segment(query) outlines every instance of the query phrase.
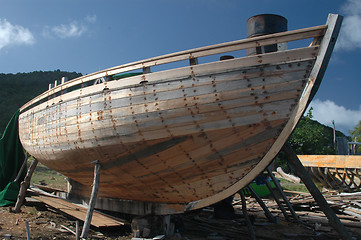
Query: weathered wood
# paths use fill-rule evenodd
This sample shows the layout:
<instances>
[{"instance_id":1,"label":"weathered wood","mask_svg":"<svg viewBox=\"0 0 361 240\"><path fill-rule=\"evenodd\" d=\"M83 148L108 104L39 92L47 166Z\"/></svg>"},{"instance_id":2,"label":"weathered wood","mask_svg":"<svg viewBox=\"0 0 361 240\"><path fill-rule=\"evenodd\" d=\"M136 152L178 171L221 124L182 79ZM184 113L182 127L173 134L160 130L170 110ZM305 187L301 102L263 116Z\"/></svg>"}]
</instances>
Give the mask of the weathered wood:
<instances>
[{"instance_id":1,"label":"weathered wood","mask_svg":"<svg viewBox=\"0 0 361 240\"><path fill-rule=\"evenodd\" d=\"M337 231L342 239L346 239L350 240L352 238L343 225L339 219L330 207L320 191L318 189L313 182L292 148L289 144L284 144L283 150L287 155L288 160L293 166L293 168L298 176L299 176L305 185L327 217L331 226Z\"/></svg>"},{"instance_id":2,"label":"weathered wood","mask_svg":"<svg viewBox=\"0 0 361 240\"><path fill-rule=\"evenodd\" d=\"M25 221L26 227L26 232L27 240L31 240L30 236L30 232L29 223L28 221Z\"/></svg>"},{"instance_id":3,"label":"weathered wood","mask_svg":"<svg viewBox=\"0 0 361 240\"><path fill-rule=\"evenodd\" d=\"M357 168L361 169L361 156L357 155L298 155L298 157L303 165L306 167L322 167L339 168L343 169L344 168Z\"/></svg>"},{"instance_id":4,"label":"weathered wood","mask_svg":"<svg viewBox=\"0 0 361 240\"><path fill-rule=\"evenodd\" d=\"M23 163L14 181L14 182L18 182L24 170L24 169L27 165L28 158L28 154L29 153L25 152L25 155Z\"/></svg>"},{"instance_id":5,"label":"weathered wood","mask_svg":"<svg viewBox=\"0 0 361 240\"><path fill-rule=\"evenodd\" d=\"M76 232L75 232L69 228L63 225L61 225L61 228L63 228L69 232L76 236Z\"/></svg>"},{"instance_id":6,"label":"weathered wood","mask_svg":"<svg viewBox=\"0 0 361 240\"><path fill-rule=\"evenodd\" d=\"M67 201L63 199L51 196L38 195L40 196L33 196L31 197L46 204L79 220L83 221L86 217L87 212L87 208L81 205L77 205ZM93 214L91 221L91 225L97 227L112 227L125 225L125 222L105 215L99 212L95 211Z\"/></svg>"},{"instance_id":7,"label":"weathered wood","mask_svg":"<svg viewBox=\"0 0 361 240\"><path fill-rule=\"evenodd\" d=\"M23 181L21 182L20 187L19 193L17 199L17 201L15 205L14 212L18 213L21 209L21 207L24 201L26 192L30 184L30 181L33 173L37 165L38 161L39 160L35 159L34 160L29 167L26 175Z\"/></svg>"},{"instance_id":8,"label":"weathered wood","mask_svg":"<svg viewBox=\"0 0 361 240\"><path fill-rule=\"evenodd\" d=\"M310 97L307 102L310 103L315 95L320 85L326 69L328 64L338 36L341 26L343 18L342 16L335 14L329 14L326 24L328 27L326 32L322 39L320 46L320 52L318 57L316 61L316 67L312 71L309 77L315 81L314 86L311 92ZM322 44L326 42L329 44Z\"/></svg>"},{"instance_id":9,"label":"weathered wood","mask_svg":"<svg viewBox=\"0 0 361 240\"><path fill-rule=\"evenodd\" d=\"M287 221L291 220L290 219L287 213L285 208L279 199L276 195L269 182L265 177L265 184L269 190L273 198L276 202L279 208ZM274 182L275 184L275 181Z\"/></svg>"},{"instance_id":10,"label":"weathered wood","mask_svg":"<svg viewBox=\"0 0 361 240\"><path fill-rule=\"evenodd\" d=\"M80 233L79 222L77 219L76 224L76 232L75 230L76 235L75 233L76 238L74 239L79 240L80 238Z\"/></svg>"},{"instance_id":11,"label":"weathered wood","mask_svg":"<svg viewBox=\"0 0 361 240\"><path fill-rule=\"evenodd\" d=\"M252 197L254 197L263 210L266 216L270 222L277 223L278 221L277 217L273 216L266 205L263 201L254 190L251 186L246 187L251 191L251 192Z\"/></svg>"},{"instance_id":12,"label":"weathered wood","mask_svg":"<svg viewBox=\"0 0 361 240\"><path fill-rule=\"evenodd\" d=\"M81 238L86 238L89 230L93 214L95 203L97 196L99 184L100 172L101 164L100 166L99 161L97 161L95 162L94 173L94 179L92 191L86 217L84 223L81 235Z\"/></svg>"},{"instance_id":13,"label":"weathered wood","mask_svg":"<svg viewBox=\"0 0 361 240\"><path fill-rule=\"evenodd\" d=\"M266 169L269 175L274 183L276 187L276 188L280 194L289 210L292 216L296 221L299 220L297 215L294 210L287 197L284 193L282 188L278 181L273 174L270 168L271 167L267 167Z\"/></svg>"},{"instance_id":14,"label":"weathered wood","mask_svg":"<svg viewBox=\"0 0 361 240\"><path fill-rule=\"evenodd\" d=\"M243 215L246 220L246 222L249 232L251 239L255 240L256 239L256 235L253 227L249 217L248 215L246 203L245 197L243 192L241 190L239 193L241 197L242 203L242 209Z\"/></svg>"}]
</instances>

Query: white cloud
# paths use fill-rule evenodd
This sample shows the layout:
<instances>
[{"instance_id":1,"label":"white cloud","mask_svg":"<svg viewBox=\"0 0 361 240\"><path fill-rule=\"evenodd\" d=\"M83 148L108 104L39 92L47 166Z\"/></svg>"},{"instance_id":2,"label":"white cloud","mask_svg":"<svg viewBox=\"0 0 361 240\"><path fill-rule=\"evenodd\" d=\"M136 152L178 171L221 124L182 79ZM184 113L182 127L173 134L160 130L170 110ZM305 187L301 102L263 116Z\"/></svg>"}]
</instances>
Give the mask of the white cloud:
<instances>
[{"instance_id":1,"label":"white cloud","mask_svg":"<svg viewBox=\"0 0 361 240\"><path fill-rule=\"evenodd\" d=\"M46 26L43 31L43 35L49 37L56 37L64 39L67 38L76 38L81 37L84 33L88 31L88 24L94 23L96 20L96 15L89 15L85 17L83 21L73 21L67 24L61 24L56 26L50 27L51 26Z\"/></svg>"},{"instance_id":2,"label":"white cloud","mask_svg":"<svg viewBox=\"0 0 361 240\"><path fill-rule=\"evenodd\" d=\"M64 24L59 25L52 28L51 29L52 33L61 38L67 38L80 37L87 29L85 26L75 21L66 25Z\"/></svg>"},{"instance_id":3,"label":"white cloud","mask_svg":"<svg viewBox=\"0 0 361 240\"><path fill-rule=\"evenodd\" d=\"M85 17L85 21L91 23L92 23L96 22L97 18L96 15L88 15Z\"/></svg>"},{"instance_id":4,"label":"white cloud","mask_svg":"<svg viewBox=\"0 0 361 240\"><path fill-rule=\"evenodd\" d=\"M339 38L336 44L336 50L348 50L361 49L361 0L347 0L347 2L343 5L341 10L344 14L344 18L343 23L341 29Z\"/></svg>"},{"instance_id":5,"label":"white cloud","mask_svg":"<svg viewBox=\"0 0 361 240\"><path fill-rule=\"evenodd\" d=\"M9 22L5 19L0 19L0 50L5 47L7 46L16 45L30 45L35 43L35 39L32 33L28 29L23 27L23 26L18 25L14 25Z\"/></svg>"},{"instance_id":6,"label":"white cloud","mask_svg":"<svg viewBox=\"0 0 361 240\"><path fill-rule=\"evenodd\" d=\"M347 135L349 135L349 130L353 130L354 128L361 119L361 104L359 110L354 110L346 109L345 107L337 105L337 104L330 100L322 101L318 99L314 99L311 103L309 107L313 107L312 115L313 113L313 119L325 125L332 127L332 120L334 120L336 129L342 132ZM309 111L307 109L306 113Z\"/></svg>"}]
</instances>

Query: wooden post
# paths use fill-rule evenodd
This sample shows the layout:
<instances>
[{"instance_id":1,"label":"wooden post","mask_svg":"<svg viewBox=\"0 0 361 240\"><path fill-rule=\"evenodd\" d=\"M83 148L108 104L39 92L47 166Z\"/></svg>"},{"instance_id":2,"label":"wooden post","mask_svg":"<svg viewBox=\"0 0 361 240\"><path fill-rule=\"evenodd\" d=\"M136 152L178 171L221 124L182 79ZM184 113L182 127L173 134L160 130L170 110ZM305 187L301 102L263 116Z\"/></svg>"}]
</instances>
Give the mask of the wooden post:
<instances>
[{"instance_id":1,"label":"wooden post","mask_svg":"<svg viewBox=\"0 0 361 240\"><path fill-rule=\"evenodd\" d=\"M81 239L86 239L90 226L91 221L93 213L97 195L98 191L99 183L99 178L101 165L100 165L98 160L92 163L95 163L94 172L94 177L93 186L88 208L86 217L84 223L81 236Z\"/></svg>"},{"instance_id":2,"label":"wooden post","mask_svg":"<svg viewBox=\"0 0 361 240\"><path fill-rule=\"evenodd\" d=\"M336 135L335 124L334 120L332 120L333 130L333 140L334 150L337 151L336 140Z\"/></svg>"},{"instance_id":3,"label":"wooden post","mask_svg":"<svg viewBox=\"0 0 361 240\"><path fill-rule=\"evenodd\" d=\"M32 239L30 237L30 230L28 221L25 221L26 227L27 236L27 240L28 240Z\"/></svg>"},{"instance_id":4,"label":"wooden post","mask_svg":"<svg viewBox=\"0 0 361 240\"><path fill-rule=\"evenodd\" d=\"M79 226L79 222L77 219L76 224L76 238L74 239L79 240L80 238Z\"/></svg>"},{"instance_id":5,"label":"wooden post","mask_svg":"<svg viewBox=\"0 0 361 240\"><path fill-rule=\"evenodd\" d=\"M25 153L25 158L23 163L14 181L14 182L18 182L21 176L23 171L27 164L28 157L28 153L26 151Z\"/></svg>"},{"instance_id":6,"label":"wooden post","mask_svg":"<svg viewBox=\"0 0 361 240\"><path fill-rule=\"evenodd\" d=\"M17 199L17 200L14 211L16 213L20 212L21 207L24 201L26 192L30 184L30 181L33 173L38 163L37 159L34 158L34 160L28 169L28 170L23 182L21 182L20 187L19 193Z\"/></svg>"},{"instance_id":7,"label":"wooden post","mask_svg":"<svg viewBox=\"0 0 361 240\"><path fill-rule=\"evenodd\" d=\"M263 210L265 214L269 221L278 224L279 222L279 220L274 216L272 214L269 210L265 203L263 201L249 184L248 187L248 188L251 192L252 197L254 197ZM238 192L241 195L242 190Z\"/></svg>"},{"instance_id":8,"label":"wooden post","mask_svg":"<svg viewBox=\"0 0 361 240\"><path fill-rule=\"evenodd\" d=\"M241 195L242 205L242 209L243 215L246 221L247 227L248 227L251 239L254 240L256 239L256 236L251 222L247 212L246 202L245 197L243 191L239 191L240 197Z\"/></svg>"},{"instance_id":9,"label":"wooden post","mask_svg":"<svg viewBox=\"0 0 361 240\"><path fill-rule=\"evenodd\" d=\"M267 167L267 169L266 169L268 173L275 185L277 189L284 201L288 208L291 213L291 214L296 221L299 221L298 215L295 213L294 209L288 200L286 195L284 193L282 188L277 180L274 176L270 168L271 167Z\"/></svg>"},{"instance_id":10,"label":"wooden post","mask_svg":"<svg viewBox=\"0 0 361 240\"><path fill-rule=\"evenodd\" d=\"M80 238L79 226L79 222L80 221L76 220L75 225L75 240L79 240Z\"/></svg>"},{"instance_id":11,"label":"wooden post","mask_svg":"<svg viewBox=\"0 0 361 240\"><path fill-rule=\"evenodd\" d=\"M336 215L330 207L325 199L322 194L315 185L311 179L311 178L302 164L298 158L297 155L292 148L287 142L283 147L283 150L286 154L290 162L293 166L296 173L301 179L309 191L324 213L328 219L329 223L338 233L342 239L347 240L351 240L352 238L344 226Z\"/></svg>"},{"instance_id":12,"label":"wooden post","mask_svg":"<svg viewBox=\"0 0 361 240\"><path fill-rule=\"evenodd\" d=\"M285 208L284 207L279 199L276 195L270 184L266 178L264 176L262 172L262 176L264 177L265 183L265 184L269 190L272 196L276 202L284 216L287 221L289 221L290 220Z\"/></svg>"},{"instance_id":13,"label":"wooden post","mask_svg":"<svg viewBox=\"0 0 361 240\"><path fill-rule=\"evenodd\" d=\"M166 236L170 236L174 234L174 233L171 228L171 224L170 219L171 219L171 215L164 215L166 216L162 216L163 224L163 231Z\"/></svg>"}]
</instances>

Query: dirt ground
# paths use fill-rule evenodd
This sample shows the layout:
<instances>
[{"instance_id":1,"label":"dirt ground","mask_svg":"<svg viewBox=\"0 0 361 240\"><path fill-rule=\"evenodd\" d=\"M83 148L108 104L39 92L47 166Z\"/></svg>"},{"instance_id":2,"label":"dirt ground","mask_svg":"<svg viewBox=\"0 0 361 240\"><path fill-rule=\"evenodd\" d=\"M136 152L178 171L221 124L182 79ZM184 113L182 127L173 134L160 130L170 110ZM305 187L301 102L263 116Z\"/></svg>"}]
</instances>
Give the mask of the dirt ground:
<instances>
[{"instance_id":1,"label":"dirt ground","mask_svg":"<svg viewBox=\"0 0 361 240\"><path fill-rule=\"evenodd\" d=\"M75 231L75 225L76 219L59 212L49 207L42 203L30 201L23 206L21 213L13 213L9 207L4 207L0 208L0 239L27 239L26 220L29 224L31 239L75 239L75 236L64 228L63 226ZM215 219L211 208L193 212L177 216L178 222L181 222L181 227L177 227L178 234L166 239L177 240L185 239L190 240L213 239L213 240L234 239L250 239L250 235L246 223L239 205L235 205L236 218L230 220L220 219ZM278 224L270 223L259 210L253 210L251 205L249 213L257 239L325 239L330 240L335 239L339 239L337 232L330 227L327 223L321 222L317 223L317 218L311 221L307 220L302 224L285 220L280 213L280 221ZM132 239L132 234L130 225L119 227L98 229L92 227L88 235L88 239ZM348 231L357 239L361 239L361 228L347 227Z\"/></svg>"},{"instance_id":2,"label":"dirt ground","mask_svg":"<svg viewBox=\"0 0 361 240\"><path fill-rule=\"evenodd\" d=\"M335 230L327 224L327 220L322 212L312 202L308 196L308 203L302 195L297 198L291 196L291 202L303 223L292 221L286 221L275 202L265 200L271 211L274 216L278 217L279 223L277 224L269 222L259 205L252 197L247 197L247 209L257 239L324 239L326 240L339 239L339 236ZM27 201L23 207L21 213L13 213L10 207L0 207L0 240L5 239L27 239L26 223L28 221L31 239L75 239L75 235L65 229L65 227L75 232L76 219L48 206L44 203L35 201L27 197ZM242 208L239 197L236 196L234 200L235 218L228 220L214 218L213 208L208 208L191 212L186 214L172 216L172 220L175 224L176 234L166 239L171 240L199 240L204 239L215 240L238 239L251 239L249 230L242 212ZM66 190L66 181L63 175L49 169L40 163L36 169L31 182L33 184L39 184L59 189ZM131 239L133 236L130 224L124 226L108 228L97 228L91 227L87 239ZM361 239L361 218L353 219L348 216L341 220L348 222L347 230L357 239ZM303 191L305 188L302 184L296 185L292 183L281 181L281 185L285 189L297 191ZM342 207L343 203L338 203L338 208ZM84 223L80 221L80 229Z\"/></svg>"},{"instance_id":3,"label":"dirt ground","mask_svg":"<svg viewBox=\"0 0 361 240\"><path fill-rule=\"evenodd\" d=\"M75 231L76 219L70 216L67 216L63 213L59 212L47 207L45 204L38 202L27 202L23 207L22 205L21 213L12 213L10 207L0 207L0 239L27 239L26 221L27 223L28 221L31 239L40 239L44 240L53 239L75 239L75 236L63 227L64 226L74 231ZM129 226L109 229L102 229L91 228L89 234L89 239L131 239L130 233L131 233ZM79 225L83 225L81 221Z\"/></svg>"}]
</instances>

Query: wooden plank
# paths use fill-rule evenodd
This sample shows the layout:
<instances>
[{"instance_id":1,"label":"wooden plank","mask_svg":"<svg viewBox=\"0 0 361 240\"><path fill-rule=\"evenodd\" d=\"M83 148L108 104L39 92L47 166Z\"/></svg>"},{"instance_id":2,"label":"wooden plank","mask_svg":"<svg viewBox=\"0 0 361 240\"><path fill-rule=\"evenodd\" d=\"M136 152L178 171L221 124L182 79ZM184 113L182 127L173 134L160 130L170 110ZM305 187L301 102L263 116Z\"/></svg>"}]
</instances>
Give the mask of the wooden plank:
<instances>
[{"instance_id":1,"label":"wooden plank","mask_svg":"<svg viewBox=\"0 0 361 240\"><path fill-rule=\"evenodd\" d=\"M175 78L180 76L197 74L196 75L208 74L208 73L214 71L220 71L220 68L224 68L229 70L229 65L237 66L233 62L240 62L237 67L243 66L271 64L276 62L279 64L292 61L293 60L299 60L303 58L311 58L317 55L318 46L313 46L309 47L272 53L256 55L257 56L251 56L219 62L213 63L203 64L182 68L159 72L146 74L119 80L115 80L110 82L117 82L123 85L138 84L142 81L158 81L164 79ZM51 95L68 88L84 83L84 79L80 79L76 80L72 80L65 83L65 84L47 91L33 99L20 108L22 111L29 106ZM99 88L107 88L108 82L95 85ZM144 67L144 62L134 69L127 69L127 71L133 70ZM57 102L62 96L50 100L50 102ZM96 77L94 78L90 78L90 80L100 78ZM64 96L69 96L69 93ZM128 81L134 81L131 83Z\"/></svg>"},{"instance_id":2,"label":"wooden plank","mask_svg":"<svg viewBox=\"0 0 361 240\"><path fill-rule=\"evenodd\" d=\"M48 196L32 196L32 198L36 199L43 202L48 205L53 207L61 211L82 221L84 221L87 212L87 208L73 204L62 199ZM121 221L102 214L102 213L94 211L92 219L90 224L96 227L103 227L120 226L126 224L125 222L121 222Z\"/></svg>"},{"instance_id":3,"label":"wooden plank","mask_svg":"<svg viewBox=\"0 0 361 240\"><path fill-rule=\"evenodd\" d=\"M308 101L308 105L311 102L318 89L320 85L328 64L338 36L341 26L343 19L342 15L334 14L329 14L326 24L327 24L328 28L321 42L320 47L320 52L319 56L316 61L315 66L310 75L310 78L314 80L315 82Z\"/></svg>"},{"instance_id":4,"label":"wooden plank","mask_svg":"<svg viewBox=\"0 0 361 240\"><path fill-rule=\"evenodd\" d=\"M21 183L20 185L20 189L18 194L17 199L14 210L15 213L19 213L21 209L22 204L25 199L26 192L30 184L31 178L36 167L38 163L38 159L37 161L36 157L29 167L27 171L27 173L24 179Z\"/></svg>"},{"instance_id":5,"label":"wooden plank","mask_svg":"<svg viewBox=\"0 0 361 240\"><path fill-rule=\"evenodd\" d=\"M324 167L343 168L357 168L361 169L361 156L355 155L298 155L298 157L302 163L305 167Z\"/></svg>"}]
</instances>

